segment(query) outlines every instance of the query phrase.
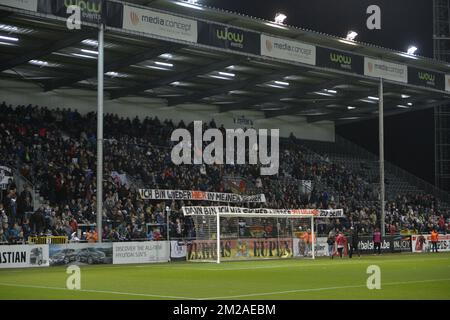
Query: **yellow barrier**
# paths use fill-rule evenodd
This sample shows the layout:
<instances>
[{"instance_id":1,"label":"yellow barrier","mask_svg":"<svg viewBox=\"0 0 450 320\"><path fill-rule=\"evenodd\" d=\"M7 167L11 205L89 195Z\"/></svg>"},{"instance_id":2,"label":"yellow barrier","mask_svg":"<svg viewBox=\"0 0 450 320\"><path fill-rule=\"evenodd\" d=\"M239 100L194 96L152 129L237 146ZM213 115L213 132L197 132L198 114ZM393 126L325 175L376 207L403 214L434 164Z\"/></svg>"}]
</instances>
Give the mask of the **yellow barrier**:
<instances>
[{"instance_id":1,"label":"yellow barrier","mask_svg":"<svg viewBox=\"0 0 450 320\"><path fill-rule=\"evenodd\" d=\"M405 236L412 235L416 235L418 234L417 230L412 230L404 229L400 231L400 235Z\"/></svg>"},{"instance_id":2,"label":"yellow barrier","mask_svg":"<svg viewBox=\"0 0 450 320\"><path fill-rule=\"evenodd\" d=\"M34 237L29 237L28 239L28 243L31 244L63 244L68 243L68 237L66 236L36 236Z\"/></svg>"}]
</instances>

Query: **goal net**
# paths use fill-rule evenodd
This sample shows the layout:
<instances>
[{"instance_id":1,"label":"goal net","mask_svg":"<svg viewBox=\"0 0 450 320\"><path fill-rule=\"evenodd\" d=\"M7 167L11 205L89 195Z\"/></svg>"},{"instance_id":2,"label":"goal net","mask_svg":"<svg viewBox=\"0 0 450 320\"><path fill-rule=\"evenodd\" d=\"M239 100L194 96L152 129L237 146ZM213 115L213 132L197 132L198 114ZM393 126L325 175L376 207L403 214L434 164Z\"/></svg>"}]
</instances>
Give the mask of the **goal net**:
<instances>
[{"instance_id":1,"label":"goal net","mask_svg":"<svg viewBox=\"0 0 450 320\"><path fill-rule=\"evenodd\" d=\"M196 261L213 262L246 260L305 258L315 258L315 242L314 219L318 217L343 216L343 209L326 210L306 209L254 209L225 206L206 207L202 206L182 207L183 214L192 218L194 230L194 238L187 242L187 261Z\"/></svg>"}]
</instances>

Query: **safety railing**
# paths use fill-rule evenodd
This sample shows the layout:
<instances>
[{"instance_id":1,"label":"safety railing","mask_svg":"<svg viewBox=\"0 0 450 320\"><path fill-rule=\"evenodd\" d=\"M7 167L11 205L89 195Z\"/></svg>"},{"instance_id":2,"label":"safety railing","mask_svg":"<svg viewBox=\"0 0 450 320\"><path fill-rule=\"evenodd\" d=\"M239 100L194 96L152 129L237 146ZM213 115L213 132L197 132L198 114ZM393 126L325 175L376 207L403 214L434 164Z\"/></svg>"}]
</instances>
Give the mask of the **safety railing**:
<instances>
[{"instance_id":1,"label":"safety railing","mask_svg":"<svg viewBox=\"0 0 450 320\"><path fill-rule=\"evenodd\" d=\"M64 244L68 243L68 237L66 236L30 236L28 239L28 243L31 244Z\"/></svg>"}]
</instances>

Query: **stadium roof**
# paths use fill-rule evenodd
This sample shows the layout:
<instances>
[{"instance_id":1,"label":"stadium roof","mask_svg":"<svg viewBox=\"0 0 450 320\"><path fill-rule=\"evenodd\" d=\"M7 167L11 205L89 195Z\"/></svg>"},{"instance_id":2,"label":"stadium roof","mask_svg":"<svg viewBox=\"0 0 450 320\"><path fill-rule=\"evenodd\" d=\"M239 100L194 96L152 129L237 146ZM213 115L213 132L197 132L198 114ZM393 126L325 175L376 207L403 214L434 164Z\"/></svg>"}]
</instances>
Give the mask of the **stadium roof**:
<instances>
[{"instance_id":1,"label":"stadium roof","mask_svg":"<svg viewBox=\"0 0 450 320\"><path fill-rule=\"evenodd\" d=\"M450 65L444 62L370 45L246 16L206 7L197 7L178 1L156 0L152 1L132 0L128 2L108 1L105 40L105 87L106 99L115 99L127 96L134 96L163 99L170 106L192 103L219 106L221 112L240 109L263 111L267 118L282 116L305 116L309 122L329 120L340 123L378 117L378 80L381 75L384 79L384 96L385 116L450 103ZM0 1L0 69L2 79L14 79L38 84L45 91L69 88L96 90L97 58L97 25L83 16L82 30L69 31L66 25L66 14L63 0L29 0L38 7L18 7L2 6ZM189 25L189 30L172 36L169 29L154 31L152 21L165 18L181 25ZM98 0L85 0L92 9Z\"/></svg>"}]
</instances>

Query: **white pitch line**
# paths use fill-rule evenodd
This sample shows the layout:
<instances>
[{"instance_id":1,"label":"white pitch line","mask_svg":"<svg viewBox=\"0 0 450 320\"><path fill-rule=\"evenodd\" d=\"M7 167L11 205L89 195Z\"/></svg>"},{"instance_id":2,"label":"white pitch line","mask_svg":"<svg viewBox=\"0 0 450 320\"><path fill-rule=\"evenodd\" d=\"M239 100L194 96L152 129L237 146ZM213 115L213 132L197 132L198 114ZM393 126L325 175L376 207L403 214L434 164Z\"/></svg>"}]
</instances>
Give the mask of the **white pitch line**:
<instances>
[{"instance_id":1,"label":"white pitch line","mask_svg":"<svg viewBox=\"0 0 450 320\"><path fill-rule=\"evenodd\" d=\"M118 295L138 296L158 298L190 300L206 300L229 299L251 297L260 296L275 295L304 292L310 292L356 288L363 288L367 285L340 286L317 288L303 289L284 291L269 292L248 294L236 295L231 296L211 297L201 298L187 297L163 295L150 294L114 291L98 290L89 290L85 289L77 290L69 290L65 288L44 286L14 284L6 283L0 283L0 286L20 287L29 288L33 288L53 290L73 291L77 291L93 293L102 293ZM397 285L433 282L450 281L450 277L446 279L436 279L412 281L382 283L382 286Z\"/></svg>"},{"instance_id":2,"label":"white pitch line","mask_svg":"<svg viewBox=\"0 0 450 320\"><path fill-rule=\"evenodd\" d=\"M376 262L376 264L380 264L394 262L404 262L404 259L390 260L383 260L379 261L375 260L361 260L357 259L353 260L346 259L341 262L337 262L332 264L328 263L325 264L321 263L316 263L312 260L310 264L282 264L278 265L258 266L247 267L227 268L189 268L189 270L217 271L225 271L246 270L261 269L282 268L286 268L293 267L291 268L312 267L334 267L353 264L354 265L364 264ZM449 260L449 258L433 258L425 260L427 261L434 260L432 261L441 260ZM336 261L340 261L340 259L336 259Z\"/></svg>"},{"instance_id":3,"label":"white pitch line","mask_svg":"<svg viewBox=\"0 0 450 320\"><path fill-rule=\"evenodd\" d=\"M20 287L27 288L47 289L50 290L60 290L74 292L79 292L98 293L102 293L118 295L139 296L147 297L160 298L172 299L191 300L195 300L195 298L178 296L162 295L151 294L139 293L123 292L117 291L95 290L84 289L78 290L70 290L66 288L58 287L41 286L33 285L9 284L11 283L0 283L0 286Z\"/></svg>"},{"instance_id":4,"label":"white pitch line","mask_svg":"<svg viewBox=\"0 0 450 320\"><path fill-rule=\"evenodd\" d=\"M365 288L367 285L354 285L352 286L345 286L327 287L319 288L303 289L284 291L269 292L248 294L236 295L230 296L212 297L202 298L198 300L209 300L228 299L241 298L261 296L274 295L279 295L292 293L309 292L321 291L346 289L353 288ZM406 284L422 283L433 282L446 281L450 281L450 277L449 279L438 279L426 280L410 281L400 282L382 283L381 286L399 285Z\"/></svg>"}]
</instances>

